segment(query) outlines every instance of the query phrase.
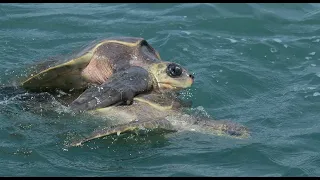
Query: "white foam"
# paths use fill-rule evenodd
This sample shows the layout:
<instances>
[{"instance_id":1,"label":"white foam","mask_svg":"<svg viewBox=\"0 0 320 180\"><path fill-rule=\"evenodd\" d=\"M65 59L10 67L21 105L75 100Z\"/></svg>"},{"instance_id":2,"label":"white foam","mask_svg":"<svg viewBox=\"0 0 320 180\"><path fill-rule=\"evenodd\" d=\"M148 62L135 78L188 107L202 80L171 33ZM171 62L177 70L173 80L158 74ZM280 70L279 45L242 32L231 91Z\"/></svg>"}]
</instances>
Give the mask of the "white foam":
<instances>
[{"instance_id":1,"label":"white foam","mask_svg":"<svg viewBox=\"0 0 320 180\"><path fill-rule=\"evenodd\" d=\"M231 38L226 38L228 41L229 39L231 43L235 43L239 41L236 40Z\"/></svg>"},{"instance_id":2,"label":"white foam","mask_svg":"<svg viewBox=\"0 0 320 180\"><path fill-rule=\"evenodd\" d=\"M320 39L315 39L317 40L311 41L314 42L320 42Z\"/></svg>"},{"instance_id":3,"label":"white foam","mask_svg":"<svg viewBox=\"0 0 320 180\"><path fill-rule=\"evenodd\" d=\"M315 67L317 65L315 64L311 64L311 66Z\"/></svg>"},{"instance_id":4,"label":"white foam","mask_svg":"<svg viewBox=\"0 0 320 180\"><path fill-rule=\"evenodd\" d=\"M209 114L208 114L203 106L199 106L194 109L198 111L201 113L201 114L207 116L205 117L210 117Z\"/></svg>"},{"instance_id":5,"label":"white foam","mask_svg":"<svg viewBox=\"0 0 320 180\"><path fill-rule=\"evenodd\" d=\"M2 100L4 101L0 101L0 105L7 105L8 104L8 100Z\"/></svg>"},{"instance_id":6,"label":"white foam","mask_svg":"<svg viewBox=\"0 0 320 180\"><path fill-rule=\"evenodd\" d=\"M192 33L188 31L181 31L184 33L188 35L190 35Z\"/></svg>"},{"instance_id":7,"label":"white foam","mask_svg":"<svg viewBox=\"0 0 320 180\"><path fill-rule=\"evenodd\" d=\"M282 45L286 48L288 48L288 45L286 44Z\"/></svg>"},{"instance_id":8,"label":"white foam","mask_svg":"<svg viewBox=\"0 0 320 180\"><path fill-rule=\"evenodd\" d=\"M271 53L273 53L277 52L277 49L275 48L270 48Z\"/></svg>"},{"instance_id":9,"label":"white foam","mask_svg":"<svg viewBox=\"0 0 320 180\"><path fill-rule=\"evenodd\" d=\"M315 96L320 96L320 93L318 92L316 92L312 95Z\"/></svg>"},{"instance_id":10,"label":"white foam","mask_svg":"<svg viewBox=\"0 0 320 180\"><path fill-rule=\"evenodd\" d=\"M309 55L315 55L316 53L317 52L313 52L309 53Z\"/></svg>"},{"instance_id":11,"label":"white foam","mask_svg":"<svg viewBox=\"0 0 320 180\"><path fill-rule=\"evenodd\" d=\"M312 57L305 57L306 60L308 60L312 59Z\"/></svg>"},{"instance_id":12,"label":"white foam","mask_svg":"<svg viewBox=\"0 0 320 180\"><path fill-rule=\"evenodd\" d=\"M276 42L281 43L283 41L277 38L272 39Z\"/></svg>"}]
</instances>

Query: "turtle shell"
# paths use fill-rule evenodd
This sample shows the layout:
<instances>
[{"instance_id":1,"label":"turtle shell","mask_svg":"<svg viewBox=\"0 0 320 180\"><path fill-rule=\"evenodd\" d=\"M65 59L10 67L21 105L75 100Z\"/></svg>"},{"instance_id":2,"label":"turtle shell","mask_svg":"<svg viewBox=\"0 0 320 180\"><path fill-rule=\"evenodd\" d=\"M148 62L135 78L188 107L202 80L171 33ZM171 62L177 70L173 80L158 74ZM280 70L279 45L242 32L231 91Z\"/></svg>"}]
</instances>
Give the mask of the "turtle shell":
<instances>
[{"instance_id":1,"label":"turtle shell","mask_svg":"<svg viewBox=\"0 0 320 180\"><path fill-rule=\"evenodd\" d=\"M67 60L67 62L50 67L31 77L22 83L22 87L30 91L48 91L57 89L66 90L64 91L85 89L92 84L102 84L116 72L126 69L132 66L146 67L153 63L162 61L159 54L154 48L150 46L148 42L142 38L128 37L119 37L115 38L109 38L90 45L72 59Z\"/></svg>"}]
</instances>

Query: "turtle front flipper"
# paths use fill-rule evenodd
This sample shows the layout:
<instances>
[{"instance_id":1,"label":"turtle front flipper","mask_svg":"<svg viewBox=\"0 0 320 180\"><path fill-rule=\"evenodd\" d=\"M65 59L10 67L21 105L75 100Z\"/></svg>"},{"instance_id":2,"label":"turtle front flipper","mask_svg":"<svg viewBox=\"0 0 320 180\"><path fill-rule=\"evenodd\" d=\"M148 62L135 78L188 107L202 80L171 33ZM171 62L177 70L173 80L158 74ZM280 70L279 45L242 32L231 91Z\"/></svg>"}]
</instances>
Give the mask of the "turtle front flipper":
<instances>
[{"instance_id":1,"label":"turtle front flipper","mask_svg":"<svg viewBox=\"0 0 320 180\"><path fill-rule=\"evenodd\" d=\"M131 122L126 124L122 124L114 126L104 128L100 130L95 131L88 137L84 139L81 139L78 141L71 143L70 146L79 146L88 141L106 136L115 134L119 135L122 133L136 133L137 135L138 130L148 130L161 129L169 131L175 131L175 130L172 125L168 120L164 119L153 119L155 120L151 120L133 121Z\"/></svg>"},{"instance_id":2,"label":"turtle front flipper","mask_svg":"<svg viewBox=\"0 0 320 180\"><path fill-rule=\"evenodd\" d=\"M70 104L71 109L76 111L80 111L91 110L99 108L106 107L119 103L128 103L132 102L133 98L138 94L149 91L152 87L152 77L150 77L148 71L140 67L133 66L125 70L117 72L118 73L113 74L111 78L101 85L92 87L83 92L79 97Z\"/></svg>"}]
</instances>

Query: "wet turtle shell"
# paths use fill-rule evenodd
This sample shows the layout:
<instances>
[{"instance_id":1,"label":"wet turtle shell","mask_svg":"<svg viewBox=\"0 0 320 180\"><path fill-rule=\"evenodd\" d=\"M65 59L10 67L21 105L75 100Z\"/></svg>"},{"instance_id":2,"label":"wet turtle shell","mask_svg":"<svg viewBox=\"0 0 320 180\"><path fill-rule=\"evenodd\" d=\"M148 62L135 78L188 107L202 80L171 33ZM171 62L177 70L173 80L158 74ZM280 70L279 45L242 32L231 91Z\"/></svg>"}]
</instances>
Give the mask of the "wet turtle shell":
<instances>
[{"instance_id":1,"label":"wet turtle shell","mask_svg":"<svg viewBox=\"0 0 320 180\"><path fill-rule=\"evenodd\" d=\"M22 87L31 91L49 91L53 89L69 90L76 89L85 89L91 84L101 84L104 82L116 72L120 70L125 69L131 66L138 66L143 67L156 62L162 62L159 53L154 48L150 46L148 42L142 38L128 37L119 37L117 38L111 38L100 41L89 46L72 59L64 63L46 69L22 82Z\"/></svg>"}]
</instances>

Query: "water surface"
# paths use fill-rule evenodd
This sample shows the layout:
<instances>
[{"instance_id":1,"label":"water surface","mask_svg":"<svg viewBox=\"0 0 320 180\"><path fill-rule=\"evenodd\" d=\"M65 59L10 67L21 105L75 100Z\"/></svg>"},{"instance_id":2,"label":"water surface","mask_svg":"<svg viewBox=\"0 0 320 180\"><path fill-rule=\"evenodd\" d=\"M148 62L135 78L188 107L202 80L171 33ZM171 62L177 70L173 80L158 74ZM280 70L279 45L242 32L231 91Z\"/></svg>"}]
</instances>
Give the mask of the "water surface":
<instances>
[{"instance_id":1,"label":"water surface","mask_svg":"<svg viewBox=\"0 0 320 180\"><path fill-rule=\"evenodd\" d=\"M0 160L0 175L5 176L320 176L320 154L320 123L319 119L320 81L320 4L315 4L0 4L0 81L1 85L16 84L28 74L25 69L38 62L44 61L51 57L63 57L78 51L92 41L113 36L132 36L145 38L153 47L157 49L164 60L173 61L181 64L195 74L195 83L185 94L185 98L192 100L194 111L210 115L214 119L227 119L246 125L252 132L252 138L245 140L233 139L190 132L175 134L167 138L160 136L150 136L100 139L78 148L65 148L64 144L79 131L88 131L98 124L99 120L70 116L57 108L55 112L35 113L23 110L18 100L2 95L0 101Z\"/></svg>"}]
</instances>

